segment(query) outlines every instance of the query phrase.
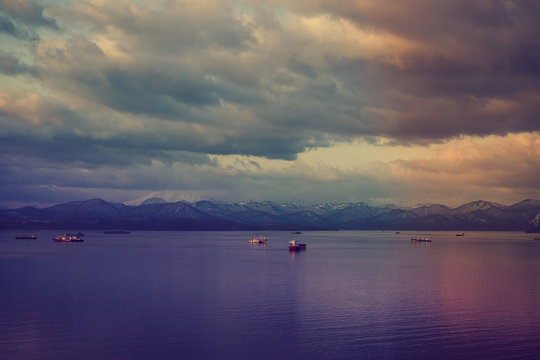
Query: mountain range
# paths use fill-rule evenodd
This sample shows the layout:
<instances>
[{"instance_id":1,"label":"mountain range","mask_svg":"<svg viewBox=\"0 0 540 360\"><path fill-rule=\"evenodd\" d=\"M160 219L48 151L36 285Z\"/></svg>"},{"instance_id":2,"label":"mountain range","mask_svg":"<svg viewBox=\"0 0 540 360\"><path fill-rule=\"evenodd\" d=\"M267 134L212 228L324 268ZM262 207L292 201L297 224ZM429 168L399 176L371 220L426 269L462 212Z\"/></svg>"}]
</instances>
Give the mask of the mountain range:
<instances>
[{"instance_id":1,"label":"mountain range","mask_svg":"<svg viewBox=\"0 0 540 360\"><path fill-rule=\"evenodd\" d=\"M323 203L312 205L293 203L280 204L269 201L248 201L232 203L218 201L176 202L167 202L159 198L151 198L137 206L110 202L100 199L71 202L41 209L30 207L0 210L0 229L120 229L143 230L357 230L371 229L390 230L496 230L540 232L540 200L525 200L509 206L481 200L472 202L453 208L438 204L421 205L410 208L401 208L390 205L377 207L360 202L339 204Z\"/></svg>"}]
</instances>

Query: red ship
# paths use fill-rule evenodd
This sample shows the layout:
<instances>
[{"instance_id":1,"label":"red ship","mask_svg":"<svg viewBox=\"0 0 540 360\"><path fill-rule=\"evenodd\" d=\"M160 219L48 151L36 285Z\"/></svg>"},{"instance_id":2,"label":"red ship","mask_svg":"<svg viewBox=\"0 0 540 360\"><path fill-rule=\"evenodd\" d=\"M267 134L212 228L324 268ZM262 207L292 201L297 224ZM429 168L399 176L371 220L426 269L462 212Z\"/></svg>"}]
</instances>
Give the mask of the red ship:
<instances>
[{"instance_id":1,"label":"red ship","mask_svg":"<svg viewBox=\"0 0 540 360\"><path fill-rule=\"evenodd\" d=\"M289 251L295 251L306 250L307 245L303 243L299 243L299 242L295 240L291 240L290 242L289 240Z\"/></svg>"}]
</instances>

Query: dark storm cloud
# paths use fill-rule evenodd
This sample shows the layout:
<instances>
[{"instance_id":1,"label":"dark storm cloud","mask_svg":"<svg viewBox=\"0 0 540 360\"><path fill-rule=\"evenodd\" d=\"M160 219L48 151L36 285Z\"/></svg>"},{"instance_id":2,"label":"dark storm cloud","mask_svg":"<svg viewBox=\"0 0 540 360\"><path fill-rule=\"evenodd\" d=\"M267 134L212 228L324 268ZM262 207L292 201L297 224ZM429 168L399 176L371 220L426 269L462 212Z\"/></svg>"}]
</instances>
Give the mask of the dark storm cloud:
<instances>
[{"instance_id":1,"label":"dark storm cloud","mask_svg":"<svg viewBox=\"0 0 540 360\"><path fill-rule=\"evenodd\" d=\"M100 102L112 108L122 111L133 113L140 113L152 116L167 117L180 117L190 119L182 113L190 111L183 104L194 107L209 106L218 106L220 99L237 103L250 102L256 101L256 95L250 93L231 84L221 84L206 78L204 74L190 72L169 74L165 71L146 69L116 69L106 69L95 77L82 76L78 77L74 76L69 79L71 85L77 84L80 90Z\"/></svg>"},{"instance_id":2,"label":"dark storm cloud","mask_svg":"<svg viewBox=\"0 0 540 360\"><path fill-rule=\"evenodd\" d=\"M530 20L534 19L534 15L539 9L538 5L533 2L525 0L478 0L474 1L462 0L448 1L416 0L404 1L394 0L383 2L375 0L344 1L306 0L292 0L287 2L292 11L310 16L315 16L322 13L353 21L357 26L374 31L400 34L405 37L422 40L432 39L441 34L447 36L460 38L463 34L476 35L471 34L470 30L496 30L503 27L513 26L524 16ZM465 43L467 38L461 38Z\"/></svg>"},{"instance_id":3,"label":"dark storm cloud","mask_svg":"<svg viewBox=\"0 0 540 360\"><path fill-rule=\"evenodd\" d=\"M84 96L119 111L168 118L176 118L182 121L205 121L192 113L193 108L208 106L218 106L220 99L240 104L261 102L260 95L232 81L225 81L198 68L197 64L187 64L180 66L174 63L174 59L160 64L159 60L153 59L151 54L147 54L136 63L128 66L110 61L96 44L81 36L77 36L68 41L65 49L48 51L40 56L42 77L46 84L52 88Z\"/></svg>"},{"instance_id":4,"label":"dark storm cloud","mask_svg":"<svg viewBox=\"0 0 540 360\"><path fill-rule=\"evenodd\" d=\"M0 73L3 73L7 75L19 75L24 74L37 75L37 71L32 67L26 64L16 57L8 53L6 53L0 50Z\"/></svg>"},{"instance_id":5,"label":"dark storm cloud","mask_svg":"<svg viewBox=\"0 0 540 360\"><path fill-rule=\"evenodd\" d=\"M54 159L54 163L64 166L71 166L89 168L95 168L105 165L115 166L119 168L137 165L151 165L150 159L154 159L166 164L170 164L175 161L187 164L214 165L205 153L179 150L177 146L171 146L172 141L160 146L160 140L156 135L124 137L116 136L109 139L100 139L85 137L73 132L57 133L51 138L41 138L43 133L30 134L22 131L17 134L12 129L10 137L1 137L0 150L4 156L0 156L0 161L4 167L21 163L20 156L26 159L23 163L29 162L31 158L38 163L40 158L49 158ZM51 132L44 129L45 134ZM7 154L17 154L15 157ZM30 148L27 143L33 144Z\"/></svg>"},{"instance_id":6,"label":"dark storm cloud","mask_svg":"<svg viewBox=\"0 0 540 360\"><path fill-rule=\"evenodd\" d=\"M0 13L0 32L7 34L15 38L23 40L30 40L34 41L39 39L39 38L35 31L24 26L25 25L20 25L13 21L11 19L1 12Z\"/></svg>"},{"instance_id":7,"label":"dark storm cloud","mask_svg":"<svg viewBox=\"0 0 540 360\"><path fill-rule=\"evenodd\" d=\"M39 36L36 31L37 27L59 30L55 19L45 17L43 13L44 7L28 0L0 0L0 33L7 34L19 40L34 41L39 41Z\"/></svg>"},{"instance_id":8,"label":"dark storm cloud","mask_svg":"<svg viewBox=\"0 0 540 360\"><path fill-rule=\"evenodd\" d=\"M300 61L298 61L297 56L293 55L289 61L287 65L287 68L296 73L300 74L309 78L316 78L317 76L317 72L309 65Z\"/></svg>"},{"instance_id":9,"label":"dark storm cloud","mask_svg":"<svg viewBox=\"0 0 540 360\"><path fill-rule=\"evenodd\" d=\"M340 2L292 1L288 4L296 14L313 17L330 15L332 20L346 19L366 35L391 36L402 42L381 52L366 56L362 53L346 51L347 42L328 48L322 47L316 59L305 55L319 43L296 24L288 28L265 15L260 23L240 19L229 6L217 3L179 10L179 7L155 9L117 5L77 3L73 10L57 8L55 13L70 27L80 20L105 36L107 28L114 28L122 49L131 60L127 63L112 58L84 34L76 35L62 48L39 53L42 77L48 87L89 99L118 111L225 129L227 119L214 118L225 101L236 106L258 119L258 128L248 126L231 136L224 135L222 144L207 148L208 152L226 148L225 142L233 143L236 136L248 139L262 129L270 127L277 130L265 132L271 142L300 141L300 146L288 146L291 151L302 151L308 139L330 136L337 140L349 137L384 136L401 141L438 141L465 134L485 135L538 129L540 125L533 115L538 111L539 82L534 76L538 71L539 44L535 35L540 29L537 23L538 5L518 1L438 2L417 0L410 2L381 3L374 1ZM26 11L9 10L21 19L44 25L43 8L35 6ZM244 145L217 152L230 153L234 148L244 154L262 154L259 150ZM261 44L260 32L279 39L279 43ZM295 136L290 138L291 131L277 131L279 128L295 129ZM515 104L495 110L493 104ZM283 158L295 157L285 149Z\"/></svg>"},{"instance_id":10,"label":"dark storm cloud","mask_svg":"<svg viewBox=\"0 0 540 360\"><path fill-rule=\"evenodd\" d=\"M425 144L467 134L482 136L540 129L540 123L535 119L539 109L540 82L535 78L539 44L535 36L538 7L524 2L492 1L446 3L418 0L406 4L399 2L389 4L372 1L344 2L312 2L292 1L289 7L299 15L317 17L329 15L328 21L348 20L359 32L357 36L379 36L383 42L389 37L397 39L383 50L354 51L354 43L345 42L327 47L334 40L320 39L303 30L301 21L288 26L270 21L241 20L227 5L215 3L181 11L176 7L149 10L142 5L135 11L126 6L101 4L101 12L80 2L73 10L57 9L57 15L73 27L77 20L90 25L102 36L113 26L118 48L129 60L115 59L105 43L98 44L82 33L74 36L62 47L37 51L42 77L47 87L94 102L119 112L188 124L197 124L207 129L195 135L183 132L163 137L158 147L215 154L241 154L290 159L307 148L329 144L328 140L341 141L359 137L383 136L402 142ZM224 102L236 108L237 114L224 114ZM318 29L323 33L332 31L332 27ZM277 38L278 42L264 42L266 38ZM320 51L308 56L319 45Z\"/></svg>"},{"instance_id":11,"label":"dark storm cloud","mask_svg":"<svg viewBox=\"0 0 540 360\"><path fill-rule=\"evenodd\" d=\"M58 30L58 26L56 20L51 18L46 17L43 13L45 9L43 6L28 0L0 0L0 11L21 22L31 26L40 26Z\"/></svg>"},{"instance_id":12,"label":"dark storm cloud","mask_svg":"<svg viewBox=\"0 0 540 360\"><path fill-rule=\"evenodd\" d=\"M382 56L368 61L349 57L335 58L334 72L358 81L367 77L371 90L383 100L374 122L360 116L355 120L368 126L361 126L362 132L405 140L442 139L466 134L483 135L539 130L540 124L536 115L540 109L540 83L538 76L540 69L540 24L537 20L540 13L538 2L524 1L454 1L450 2L418 0L407 2L356 1L352 2L296 1L289 2L293 11L311 16L323 13L339 18L350 19L359 29L378 34L395 36L412 43L410 48L396 49L391 58ZM495 111L490 107L493 103L502 101L516 105Z\"/></svg>"}]
</instances>

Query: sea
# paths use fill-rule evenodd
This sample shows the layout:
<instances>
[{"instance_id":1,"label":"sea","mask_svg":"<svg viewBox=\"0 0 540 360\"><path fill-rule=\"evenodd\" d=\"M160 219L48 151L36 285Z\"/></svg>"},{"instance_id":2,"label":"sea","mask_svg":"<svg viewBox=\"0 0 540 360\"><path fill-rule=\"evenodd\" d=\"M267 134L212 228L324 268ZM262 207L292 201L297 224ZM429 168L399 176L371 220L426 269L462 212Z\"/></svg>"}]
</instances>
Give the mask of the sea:
<instances>
[{"instance_id":1,"label":"sea","mask_svg":"<svg viewBox=\"0 0 540 360\"><path fill-rule=\"evenodd\" d=\"M468 232L458 237L455 232L331 231L292 233L288 231L271 231L257 234L268 237L267 244L248 244L254 233L242 231L211 232L133 231L129 234L105 234L101 231L70 230L85 232L82 243L56 243L51 240L61 231L47 230L0 230L0 360L51 359L137 360L142 359L534 359L540 359L540 241L534 241L534 235L516 232ZM307 244L306 251L288 252L288 241L294 239ZM430 236L431 243L410 242L416 236ZM26 235L37 234L37 240L16 240L15 235Z\"/></svg>"}]
</instances>

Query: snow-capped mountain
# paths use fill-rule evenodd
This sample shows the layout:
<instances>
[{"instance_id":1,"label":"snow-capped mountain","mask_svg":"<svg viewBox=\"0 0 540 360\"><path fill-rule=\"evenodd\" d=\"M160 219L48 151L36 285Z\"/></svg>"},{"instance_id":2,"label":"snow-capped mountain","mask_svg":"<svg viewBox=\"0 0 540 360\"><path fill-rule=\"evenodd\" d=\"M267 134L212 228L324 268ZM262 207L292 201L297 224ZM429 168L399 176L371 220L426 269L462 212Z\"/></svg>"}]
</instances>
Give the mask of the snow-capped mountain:
<instances>
[{"instance_id":1,"label":"snow-capped mountain","mask_svg":"<svg viewBox=\"0 0 540 360\"><path fill-rule=\"evenodd\" d=\"M536 215L531 221L529 224L530 225L527 231L528 232L540 233L540 212L536 214Z\"/></svg>"},{"instance_id":2,"label":"snow-capped mountain","mask_svg":"<svg viewBox=\"0 0 540 360\"><path fill-rule=\"evenodd\" d=\"M245 201L234 203L209 200L191 202L187 201L167 202L159 198L151 198L137 206L118 203L111 203L101 199L71 202L42 209L28 207L12 210L0 210L0 228L61 228L100 229L115 228L178 230L227 229L296 229L369 229L434 230L515 230L540 229L540 200L526 200L510 206L484 201L475 201L453 208L438 204L428 204L406 209L393 206L376 207L361 202L336 204L326 203L315 204L291 203L278 204L270 201Z\"/></svg>"},{"instance_id":3,"label":"snow-capped mountain","mask_svg":"<svg viewBox=\"0 0 540 360\"><path fill-rule=\"evenodd\" d=\"M465 214L470 213L476 211L485 211L494 208L503 208L506 206L493 202L491 202L479 200L468 203L464 204L452 210L452 214Z\"/></svg>"},{"instance_id":4,"label":"snow-capped mountain","mask_svg":"<svg viewBox=\"0 0 540 360\"><path fill-rule=\"evenodd\" d=\"M143 201L140 205L160 204L168 203L167 202L167 201L160 197L152 197Z\"/></svg>"}]
</instances>

